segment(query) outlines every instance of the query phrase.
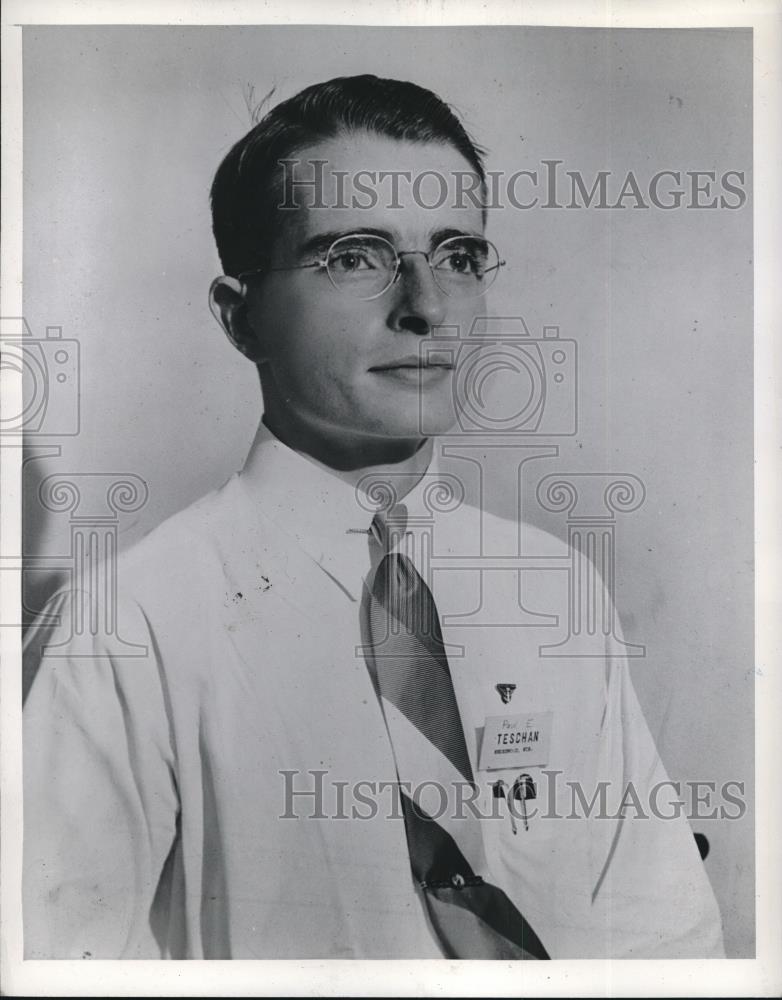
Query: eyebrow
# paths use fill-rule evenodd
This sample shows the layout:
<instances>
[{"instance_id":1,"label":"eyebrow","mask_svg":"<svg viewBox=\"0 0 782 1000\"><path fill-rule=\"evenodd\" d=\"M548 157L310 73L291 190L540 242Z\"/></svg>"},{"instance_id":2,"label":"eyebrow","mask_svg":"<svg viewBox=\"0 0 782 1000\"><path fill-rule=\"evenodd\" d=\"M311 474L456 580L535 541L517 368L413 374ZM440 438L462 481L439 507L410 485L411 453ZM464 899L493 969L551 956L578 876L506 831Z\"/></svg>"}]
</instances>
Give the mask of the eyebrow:
<instances>
[{"instance_id":1,"label":"eyebrow","mask_svg":"<svg viewBox=\"0 0 782 1000\"><path fill-rule=\"evenodd\" d=\"M301 257L316 253L326 253L335 241L343 237L354 235L358 236L369 235L382 237L396 247L394 235L391 231L381 228L362 227L328 231L312 236L301 245L298 252ZM474 237L484 239L483 234L450 227L435 230L429 237L429 247L432 249L447 239L457 237Z\"/></svg>"},{"instance_id":2,"label":"eyebrow","mask_svg":"<svg viewBox=\"0 0 782 1000\"><path fill-rule=\"evenodd\" d=\"M457 228L448 228L446 227L438 230L431 234L430 241L430 246L433 248L448 239L462 237L469 237L481 239L485 239L484 234L475 232L462 230Z\"/></svg>"}]
</instances>

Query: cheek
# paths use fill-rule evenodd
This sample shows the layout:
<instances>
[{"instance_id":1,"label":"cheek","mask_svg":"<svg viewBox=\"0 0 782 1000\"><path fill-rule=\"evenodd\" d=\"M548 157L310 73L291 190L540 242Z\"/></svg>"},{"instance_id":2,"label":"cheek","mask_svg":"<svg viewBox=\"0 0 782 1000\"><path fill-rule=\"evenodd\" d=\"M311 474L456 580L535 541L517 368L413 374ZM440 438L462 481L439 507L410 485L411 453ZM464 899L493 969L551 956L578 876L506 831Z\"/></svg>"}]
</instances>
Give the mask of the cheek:
<instances>
[{"instance_id":1,"label":"cheek","mask_svg":"<svg viewBox=\"0 0 782 1000\"><path fill-rule=\"evenodd\" d=\"M485 299L478 300L468 300L461 302L453 302L446 321L446 325L457 328L459 339L464 340L469 339L472 328L478 317L487 317L491 315L488 309L488 305Z\"/></svg>"},{"instance_id":2,"label":"cheek","mask_svg":"<svg viewBox=\"0 0 782 1000\"><path fill-rule=\"evenodd\" d=\"M267 323L265 330L268 360L275 372L277 379L307 396L320 395L334 385L352 383L364 368L362 347L365 343L364 326L340 309L329 308L330 303L312 304L291 299L287 308L277 311L278 320L272 325Z\"/></svg>"}]
</instances>

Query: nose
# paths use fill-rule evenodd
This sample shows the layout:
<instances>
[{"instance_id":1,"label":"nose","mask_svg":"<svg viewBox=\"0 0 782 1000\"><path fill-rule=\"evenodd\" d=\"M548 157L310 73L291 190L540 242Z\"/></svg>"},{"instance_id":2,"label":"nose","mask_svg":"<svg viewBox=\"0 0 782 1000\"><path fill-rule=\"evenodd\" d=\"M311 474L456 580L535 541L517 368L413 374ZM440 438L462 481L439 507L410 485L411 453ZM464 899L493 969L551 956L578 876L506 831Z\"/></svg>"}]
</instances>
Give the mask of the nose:
<instances>
[{"instance_id":1,"label":"nose","mask_svg":"<svg viewBox=\"0 0 782 1000\"><path fill-rule=\"evenodd\" d=\"M429 334L433 328L443 324L446 317L446 309L445 296L436 283L426 256L417 252L400 254L399 270L394 290L393 304L389 318L389 324L394 330L409 331L422 336Z\"/></svg>"}]
</instances>

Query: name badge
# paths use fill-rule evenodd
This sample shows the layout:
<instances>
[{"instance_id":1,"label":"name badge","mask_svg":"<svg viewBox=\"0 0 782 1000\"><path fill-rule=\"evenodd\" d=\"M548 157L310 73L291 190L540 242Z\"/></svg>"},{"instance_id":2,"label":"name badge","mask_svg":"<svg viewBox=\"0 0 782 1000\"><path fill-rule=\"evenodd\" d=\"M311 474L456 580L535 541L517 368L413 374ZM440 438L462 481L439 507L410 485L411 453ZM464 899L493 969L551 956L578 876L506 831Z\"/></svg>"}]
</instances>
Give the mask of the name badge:
<instances>
[{"instance_id":1,"label":"name badge","mask_svg":"<svg viewBox=\"0 0 782 1000\"><path fill-rule=\"evenodd\" d=\"M491 770L535 766L545 766L548 762L549 747L553 713L548 711L531 714L522 714L486 717L478 769Z\"/></svg>"}]
</instances>

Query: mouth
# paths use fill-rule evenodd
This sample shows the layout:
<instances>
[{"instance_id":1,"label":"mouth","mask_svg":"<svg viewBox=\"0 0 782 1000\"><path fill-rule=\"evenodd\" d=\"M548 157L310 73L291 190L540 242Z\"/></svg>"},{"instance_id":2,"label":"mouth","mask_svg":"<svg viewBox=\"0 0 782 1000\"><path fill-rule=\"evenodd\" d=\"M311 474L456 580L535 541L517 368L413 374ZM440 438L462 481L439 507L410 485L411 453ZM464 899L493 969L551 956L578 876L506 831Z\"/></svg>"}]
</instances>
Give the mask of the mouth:
<instances>
[{"instance_id":1,"label":"mouth","mask_svg":"<svg viewBox=\"0 0 782 1000\"><path fill-rule=\"evenodd\" d=\"M396 372L409 373L446 372L455 370L452 360L438 359L435 355L427 357L413 356L412 355L373 366L368 370L372 372L381 373L391 373Z\"/></svg>"},{"instance_id":2,"label":"mouth","mask_svg":"<svg viewBox=\"0 0 782 1000\"><path fill-rule=\"evenodd\" d=\"M403 359L375 366L369 369L370 373L387 383L392 383L418 393L439 386L449 384L454 374L454 365L446 362L442 363L427 359L414 358L416 359Z\"/></svg>"}]
</instances>

